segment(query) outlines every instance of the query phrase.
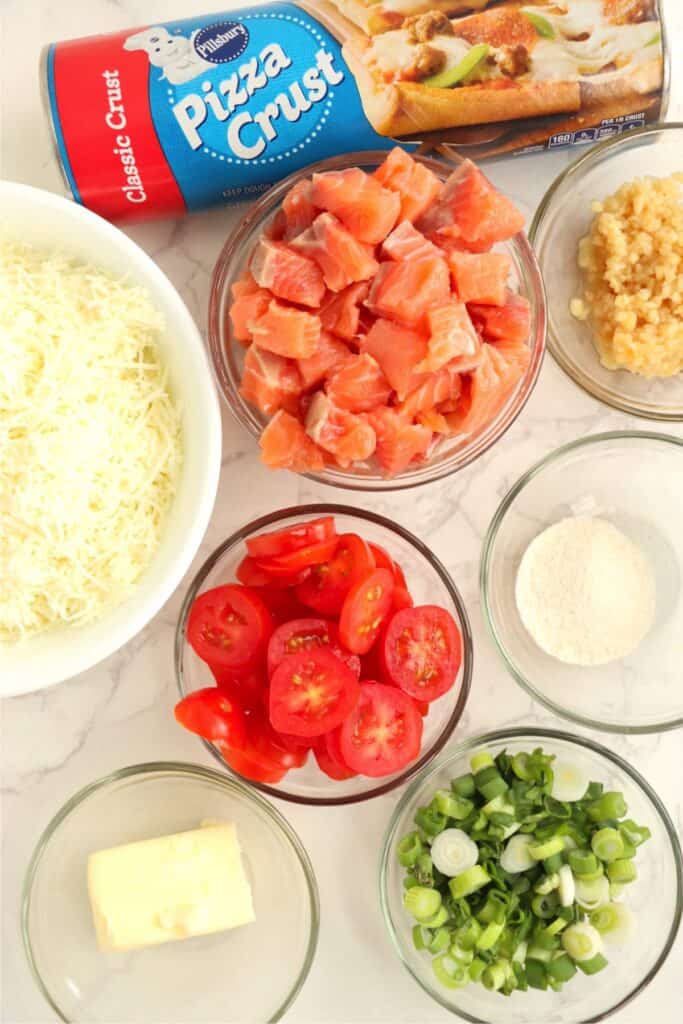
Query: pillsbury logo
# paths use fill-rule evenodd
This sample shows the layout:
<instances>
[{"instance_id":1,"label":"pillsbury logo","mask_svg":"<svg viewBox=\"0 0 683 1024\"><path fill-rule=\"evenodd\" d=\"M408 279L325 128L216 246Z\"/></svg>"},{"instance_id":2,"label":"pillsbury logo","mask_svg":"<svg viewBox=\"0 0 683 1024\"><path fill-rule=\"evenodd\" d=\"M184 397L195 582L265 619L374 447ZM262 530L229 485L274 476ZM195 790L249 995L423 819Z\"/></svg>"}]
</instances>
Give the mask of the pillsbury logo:
<instances>
[{"instance_id":1,"label":"pillsbury logo","mask_svg":"<svg viewBox=\"0 0 683 1024\"><path fill-rule=\"evenodd\" d=\"M249 31L243 23L232 21L225 21L206 26L197 32L193 39L193 43L196 53L204 60L214 64L222 64L232 61L243 54L249 42Z\"/></svg>"}]
</instances>

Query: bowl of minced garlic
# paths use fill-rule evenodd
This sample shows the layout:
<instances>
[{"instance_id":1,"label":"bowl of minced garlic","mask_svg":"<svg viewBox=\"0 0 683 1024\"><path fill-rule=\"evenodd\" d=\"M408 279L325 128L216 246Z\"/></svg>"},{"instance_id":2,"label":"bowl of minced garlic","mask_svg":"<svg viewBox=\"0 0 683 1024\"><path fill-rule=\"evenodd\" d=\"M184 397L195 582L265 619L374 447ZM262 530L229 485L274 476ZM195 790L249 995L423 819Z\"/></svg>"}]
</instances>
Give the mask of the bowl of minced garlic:
<instances>
[{"instance_id":1,"label":"bowl of minced garlic","mask_svg":"<svg viewBox=\"0 0 683 1024\"><path fill-rule=\"evenodd\" d=\"M578 264L583 276L583 292L570 300L570 311L578 320L589 320L601 364L609 370L626 370L647 378L670 378L683 371L683 318L683 172L661 178L641 177L625 183L606 199L592 202L593 218L588 232L578 243Z\"/></svg>"},{"instance_id":2,"label":"bowl of minced garlic","mask_svg":"<svg viewBox=\"0 0 683 1024\"><path fill-rule=\"evenodd\" d=\"M683 422L683 124L669 123L624 130L586 150L553 181L540 204L528 232L540 266L547 295L548 351L568 376L593 397L628 414L669 422Z\"/></svg>"}]
</instances>

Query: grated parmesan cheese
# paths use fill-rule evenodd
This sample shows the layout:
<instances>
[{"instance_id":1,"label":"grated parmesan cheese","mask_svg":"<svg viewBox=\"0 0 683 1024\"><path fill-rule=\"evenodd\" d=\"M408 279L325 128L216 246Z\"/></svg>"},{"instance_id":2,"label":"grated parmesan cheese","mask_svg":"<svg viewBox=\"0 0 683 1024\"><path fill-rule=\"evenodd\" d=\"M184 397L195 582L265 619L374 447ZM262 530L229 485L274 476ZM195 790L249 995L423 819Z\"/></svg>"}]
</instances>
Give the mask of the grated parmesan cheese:
<instances>
[{"instance_id":1,"label":"grated parmesan cheese","mask_svg":"<svg viewBox=\"0 0 683 1024\"><path fill-rule=\"evenodd\" d=\"M156 342L164 321L144 290L58 254L42 253L17 242L0 239L0 643L12 643L59 624L81 624L94 620L127 597L157 551L167 511L175 493L182 457L179 413L169 391Z\"/></svg>"}]
</instances>

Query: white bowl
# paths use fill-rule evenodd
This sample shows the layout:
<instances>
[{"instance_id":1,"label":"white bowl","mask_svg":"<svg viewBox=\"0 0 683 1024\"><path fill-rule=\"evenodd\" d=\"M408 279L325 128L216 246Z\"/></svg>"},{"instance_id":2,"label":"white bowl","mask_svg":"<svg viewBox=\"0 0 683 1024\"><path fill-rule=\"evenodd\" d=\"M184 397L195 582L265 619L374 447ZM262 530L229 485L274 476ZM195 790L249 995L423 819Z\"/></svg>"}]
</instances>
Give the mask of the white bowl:
<instances>
[{"instance_id":1,"label":"white bowl","mask_svg":"<svg viewBox=\"0 0 683 1024\"><path fill-rule=\"evenodd\" d=\"M175 498L168 514L164 534L156 555L129 598L97 621L81 627L60 627L13 646L0 646L0 696L11 696L42 689L80 673L118 650L150 621L176 589L189 566L205 533L214 503L220 468L222 434L218 400L200 332L177 291L150 257L117 228L73 202L42 190L10 182L0 182L0 220L2 234L42 248L60 249L103 270L128 277L134 283L146 288L154 305L162 312L168 326L159 340L162 356L168 366L171 386L180 404L184 454L183 466Z\"/></svg>"}]
</instances>

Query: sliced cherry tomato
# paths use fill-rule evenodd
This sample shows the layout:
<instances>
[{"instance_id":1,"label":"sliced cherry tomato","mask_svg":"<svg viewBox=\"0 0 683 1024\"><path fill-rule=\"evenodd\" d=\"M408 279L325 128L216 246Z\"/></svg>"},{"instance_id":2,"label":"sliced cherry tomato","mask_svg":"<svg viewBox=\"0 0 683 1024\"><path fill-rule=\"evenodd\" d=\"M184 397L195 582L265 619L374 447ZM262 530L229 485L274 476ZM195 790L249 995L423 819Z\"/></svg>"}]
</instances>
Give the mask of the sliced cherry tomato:
<instances>
[{"instance_id":1,"label":"sliced cherry tomato","mask_svg":"<svg viewBox=\"0 0 683 1024\"><path fill-rule=\"evenodd\" d=\"M430 704L425 701L415 700L414 698L413 702L422 718L426 717L428 715L430 708Z\"/></svg>"},{"instance_id":2,"label":"sliced cherry tomato","mask_svg":"<svg viewBox=\"0 0 683 1024\"><path fill-rule=\"evenodd\" d=\"M313 750L319 768L332 779L340 781L355 777L357 773L348 767L343 760L340 747L340 729L339 727L318 738Z\"/></svg>"},{"instance_id":3,"label":"sliced cherry tomato","mask_svg":"<svg viewBox=\"0 0 683 1024\"><path fill-rule=\"evenodd\" d=\"M263 601L269 609L274 620L278 624L294 619L309 616L310 612L297 598L294 590L282 586L280 581L273 581L272 585L259 588L258 592Z\"/></svg>"},{"instance_id":4,"label":"sliced cherry tomato","mask_svg":"<svg viewBox=\"0 0 683 1024\"><path fill-rule=\"evenodd\" d=\"M201 594L196 598L190 611L187 628L188 641L200 658L212 666L222 668L243 669L255 663L263 653L273 629L273 622L269 610L255 591L238 584L231 584L218 587Z\"/></svg>"},{"instance_id":5,"label":"sliced cherry tomato","mask_svg":"<svg viewBox=\"0 0 683 1024\"><path fill-rule=\"evenodd\" d=\"M235 572L238 581L244 585L250 587L261 587L273 584L273 579L259 565L251 556L247 555L240 562Z\"/></svg>"},{"instance_id":6,"label":"sliced cherry tomato","mask_svg":"<svg viewBox=\"0 0 683 1024\"><path fill-rule=\"evenodd\" d=\"M358 773L372 777L379 777L392 774L404 768L417 757L420 751L423 726L422 719L412 699L395 687L374 682L363 682L361 686L361 694L358 702L342 725L340 745L344 762Z\"/></svg>"},{"instance_id":7,"label":"sliced cherry tomato","mask_svg":"<svg viewBox=\"0 0 683 1024\"><path fill-rule=\"evenodd\" d=\"M355 534L339 535L334 553L329 559L314 567L306 580L297 587L297 595L302 602L322 614L327 615L335 615L339 613L348 592L353 584L370 573L375 565L371 548L362 538Z\"/></svg>"},{"instance_id":8,"label":"sliced cherry tomato","mask_svg":"<svg viewBox=\"0 0 683 1024\"><path fill-rule=\"evenodd\" d=\"M353 586L346 597L340 614L339 627L341 641L346 648L356 654L364 654L369 651L378 636L384 621L391 610L394 585L393 575L386 569L375 569L371 574Z\"/></svg>"},{"instance_id":9,"label":"sliced cherry tomato","mask_svg":"<svg viewBox=\"0 0 683 1024\"><path fill-rule=\"evenodd\" d=\"M314 544L320 543L337 535L333 516L324 517L297 524L291 527L268 532L247 539L246 546L249 554L256 559L271 558Z\"/></svg>"},{"instance_id":10,"label":"sliced cherry tomato","mask_svg":"<svg viewBox=\"0 0 683 1024\"><path fill-rule=\"evenodd\" d=\"M259 559L257 565L271 578L285 578L294 583L300 582L302 573L309 568L326 562L335 550L337 539L334 537L315 544L307 546L285 554L267 559Z\"/></svg>"},{"instance_id":11,"label":"sliced cherry tomato","mask_svg":"<svg viewBox=\"0 0 683 1024\"><path fill-rule=\"evenodd\" d=\"M449 690L455 681L462 660L462 644L459 630L453 618L445 609L435 606L426 605L398 611L390 621L383 640L382 657L386 675L407 694L419 701L433 701Z\"/></svg>"},{"instance_id":12,"label":"sliced cherry tomato","mask_svg":"<svg viewBox=\"0 0 683 1024\"><path fill-rule=\"evenodd\" d=\"M211 672L219 690L228 696L237 699L241 706L247 711L256 707L262 707L267 699L267 680L265 672L262 667L258 666L246 672L240 673L233 670L209 666Z\"/></svg>"},{"instance_id":13,"label":"sliced cherry tomato","mask_svg":"<svg viewBox=\"0 0 683 1024\"><path fill-rule=\"evenodd\" d=\"M182 699L175 707L175 719L185 728L209 741L221 740L234 748L244 747L247 735L246 717L243 709L236 699L213 686L193 692Z\"/></svg>"},{"instance_id":14,"label":"sliced cherry tomato","mask_svg":"<svg viewBox=\"0 0 683 1024\"><path fill-rule=\"evenodd\" d=\"M293 736L284 736L274 729L268 719L267 711L254 713L250 718L248 725L248 735L247 752L257 759L287 770L304 766L308 756L309 747L302 744L295 746L292 742Z\"/></svg>"},{"instance_id":15,"label":"sliced cherry tomato","mask_svg":"<svg viewBox=\"0 0 683 1024\"><path fill-rule=\"evenodd\" d=\"M352 670L356 677L360 678L360 659L355 655L346 651L340 646L338 629L335 623L321 618L302 618L288 621L277 628L272 635L268 647L268 674L272 674L285 657L307 650L324 647L332 652Z\"/></svg>"},{"instance_id":16,"label":"sliced cherry tomato","mask_svg":"<svg viewBox=\"0 0 683 1024\"><path fill-rule=\"evenodd\" d=\"M358 699L359 685L356 676L341 660L324 648L305 651L286 657L276 669L271 679L270 694L270 721L275 730L299 736L318 736L334 728L344 720Z\"/></svg>"},{"instance_id":17,"label":"sliced cherry tomato","mask_svg":"<svg viewBox=\"0 0 683 1024\"><path fill-rule=\"evenodd\" d=\"M399 564L393 560L385 550L378 545L370 544L377 568L384 568L391 572L394 577L394 590L392 606L395 611L413 605L413 600L408 589L404 573Z\"/></svg>"},{"instance_id":18,"label":"sliced cherry tomato","mask_svg":"<svg viewBox=\"0 0 683 1024\"><path fill-rule=\"evenodd\" d=\"M286 768L266 764L250 757L242 751L232 749L226 745L219 742L216 745L227 764L238 774L252 781L273 784L280 782L287 772Z\"/></svg>"}]
</instances>

